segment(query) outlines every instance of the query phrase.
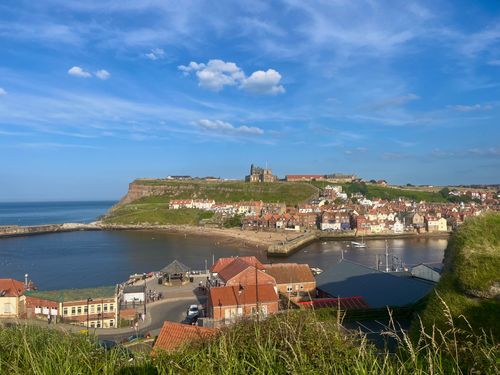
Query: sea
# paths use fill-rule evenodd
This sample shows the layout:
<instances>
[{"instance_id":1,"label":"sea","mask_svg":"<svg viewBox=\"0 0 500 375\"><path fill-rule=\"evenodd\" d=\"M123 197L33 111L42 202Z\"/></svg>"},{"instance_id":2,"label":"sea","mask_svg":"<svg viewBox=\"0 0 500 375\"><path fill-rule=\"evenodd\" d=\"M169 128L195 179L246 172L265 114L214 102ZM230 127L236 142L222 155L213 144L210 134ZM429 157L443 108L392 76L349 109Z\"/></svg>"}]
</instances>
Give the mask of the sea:
<instances>
[{"instance_id":1,"label":"sea","mask_svg":"<svg viewBox=\"0 0 500 375\"><path fill-rule=\"evenodd\" d=\"M0 278L12 277L22 281L26 272L39 289L82 288L116 284L125 281L130 274L157 271L175 259L197 270L203 270L220 257L254 255L264 262L294 262L307 263L312 267L325 269L334 264L342 257L372 267L377 267L377 259L385 259L384 254L387 245L390 261L407 265L441 262L447 243L447 238L414 238L382 240L366 240L367 248L353 248L348 241L331 241L314 243L285 258L268 257L264 248L250 248L227 244L214 238L194 235L175 234L149 230L145 231L83 231L56 233L0 239ZM92 222L107 211L115 202L46 202L42 203L18 203L0 204L0 225L31 225L70 222Z\"/></svg>"}]
</instances>

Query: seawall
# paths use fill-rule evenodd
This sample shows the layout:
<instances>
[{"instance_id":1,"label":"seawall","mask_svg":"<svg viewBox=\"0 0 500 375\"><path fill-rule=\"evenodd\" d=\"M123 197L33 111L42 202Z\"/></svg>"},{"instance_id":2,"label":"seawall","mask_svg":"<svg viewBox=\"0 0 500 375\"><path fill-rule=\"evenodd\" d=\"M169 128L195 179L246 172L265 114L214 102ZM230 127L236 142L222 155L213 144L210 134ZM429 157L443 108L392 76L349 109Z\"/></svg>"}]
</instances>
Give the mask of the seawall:
<instances>
[{"instance_id":1,"label":"seawall","mask_svg":"<svg viewBox=\"0 0 500 375\"><path fill-rule=\"evenodd\" d=\"M318 231L314 231L287 242L274 244L269 246L267 252L267 256L274 256L278 257L282 256L286 257L306 246L316 241L360 241L360 236L356 235L356 231L347 231L340 233ZM400 233L402 234L386 233L372 234L363 236L364 239L392 239L415 238L448 238L450 234L449 232L438 232L434 233Z\"/></svg>"},{"instance_id":2,"label":"seawall","mask_svg":"<svg viewBox=\"0 0 500 375\"><path fill-rule=\"evenodd\" d=\"M26 226L0 226L0 238L33 235L50 233L63 232L77 231L82 230L101 230L101 226L94 224L64 223L66 224L50 224L46 225Z\"/></svg>"}]
</instances>

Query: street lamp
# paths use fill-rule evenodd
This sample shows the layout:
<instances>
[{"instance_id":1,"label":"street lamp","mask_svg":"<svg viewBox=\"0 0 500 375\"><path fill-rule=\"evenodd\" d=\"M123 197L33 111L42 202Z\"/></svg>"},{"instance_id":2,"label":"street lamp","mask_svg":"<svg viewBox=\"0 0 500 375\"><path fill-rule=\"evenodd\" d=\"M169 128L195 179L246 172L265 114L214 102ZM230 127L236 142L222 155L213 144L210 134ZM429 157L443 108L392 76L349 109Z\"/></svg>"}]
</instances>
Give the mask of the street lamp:
<instances>
[{"instance_id":1,"label":"street lamp","mask_svg":"<svg viewBox=\"0 0 500 375\"><path fill-rule=\"evenodd\" d=\"M90 298L87 298L87 332L89 328L89 302L94 301Z\"/></svg>"}]
</instances>

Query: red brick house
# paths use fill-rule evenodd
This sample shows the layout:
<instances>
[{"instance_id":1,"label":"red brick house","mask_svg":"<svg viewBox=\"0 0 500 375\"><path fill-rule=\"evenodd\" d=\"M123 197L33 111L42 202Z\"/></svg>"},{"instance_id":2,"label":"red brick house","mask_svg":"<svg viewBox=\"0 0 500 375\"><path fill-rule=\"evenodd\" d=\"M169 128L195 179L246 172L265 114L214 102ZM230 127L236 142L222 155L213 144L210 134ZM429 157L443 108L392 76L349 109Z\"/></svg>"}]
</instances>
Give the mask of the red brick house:
<instances>
[{"instance_id":1,"label":"red brick house","mask_svg":"<svg viewBox=\"0 0 500 375\"><path fill-rule=\"evenodd\" d=\"M238 318L255 316L259 310L261 317L265 317L278 311L278 306L279 298L274 286L266 284L264 285L256 285L234 286L216 287L210 288L207 305L207 310L210 317L217 321L232 322Z\"/></svg>"},{"instance_id":2,"label":"red brick house","mask_svg":"<svg viewBox=\"0 0 500 375\"><path fill-rule=\"evenodd\" d=\"M260 270L253 266L251 266L244 260L237 258L236 260L221 270L217 275L216 281L217 285L224 286L254 285L268 284L274 286L276 282L273 277Z\"/></svg>"},{"instance_id":3,"label":"red brick house","mask_svg":"<svg viewBox=\"0 0 500 375\"><path fill-rule=\"evenodd\" d=\"M224 268L233 262L237 259L243 260L245 262L249 265L255 267L260 270L264 270L264 265L254 256L245 256L241 257L232 257L220 258L211 266L210 270L213 274L217 274Z\"/></svg>"},{"instance_id":4,"label":"red brick house","mask_svg":"<svg viewBox=\"0 0 500 375\"><path fill-rule=\"evenodd\" d=\"M279 292L295 300L300 300L309 297L309 295L313 297L316 295L316 281L308 264L288 263L278 263L276 264L270 264L266 265L266 273L271 276L276 280L276 285Z\"/></svg>"}]
</instances>

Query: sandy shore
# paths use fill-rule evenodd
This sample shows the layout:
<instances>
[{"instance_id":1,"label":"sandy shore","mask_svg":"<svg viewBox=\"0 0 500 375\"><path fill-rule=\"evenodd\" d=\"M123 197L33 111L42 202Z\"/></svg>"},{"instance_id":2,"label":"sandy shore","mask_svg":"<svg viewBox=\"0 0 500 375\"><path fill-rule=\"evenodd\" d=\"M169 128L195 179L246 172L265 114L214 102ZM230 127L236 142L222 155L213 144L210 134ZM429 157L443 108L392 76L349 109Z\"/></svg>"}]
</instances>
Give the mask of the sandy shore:
<instances>
[{"instance_id":1,"label":"sandy shore","mask_svg":"<svg viewBox=\"0 0 500 375\"><path fill-rule=\"evenodd\" d=\"M238 246L250 248L259 248L267 250L270 245L292 240L302 235L302 232L270 232L242 230L238 228L221 228L203 227L172 225L157 225L153 226L135 225L113 225L99 224L102 230L158 230L172 233L210 237L216 242L221 244Z\"/></svg>"}]
</instances>

